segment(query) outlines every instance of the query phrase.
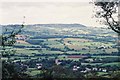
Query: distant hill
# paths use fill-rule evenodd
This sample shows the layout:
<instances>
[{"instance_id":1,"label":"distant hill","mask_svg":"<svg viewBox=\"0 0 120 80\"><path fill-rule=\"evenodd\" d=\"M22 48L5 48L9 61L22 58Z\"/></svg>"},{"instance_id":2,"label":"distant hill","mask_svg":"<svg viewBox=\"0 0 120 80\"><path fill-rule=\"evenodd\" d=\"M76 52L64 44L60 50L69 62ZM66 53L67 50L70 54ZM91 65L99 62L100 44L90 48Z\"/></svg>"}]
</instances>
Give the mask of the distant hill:
<instances>
[{"instance_id":1,"label":"distant hill","mask_svg":"<svg viewBox=\"0 0 120 80\"><path fill-rule=\"evenodd\" d=\"M34 26L38 26L51 27L87 27L85 25L79 24L34 24Z\"/></svg>"},{"instance_id":2,"label":"distant hill","mask_svg":"<svg viewBox=\"0 0 120 80\"><path fill-rule=\"evenodd\" d=\"M30 27L65 27L63 28L67 27L65 28L72 27L76 27L85 28L87 26L80 24L29 24L25 26ZM10 27L14 28L22 26L19 24L10 24L8 25L0 25L6 27Z\"/></svg>"}]
</instances>

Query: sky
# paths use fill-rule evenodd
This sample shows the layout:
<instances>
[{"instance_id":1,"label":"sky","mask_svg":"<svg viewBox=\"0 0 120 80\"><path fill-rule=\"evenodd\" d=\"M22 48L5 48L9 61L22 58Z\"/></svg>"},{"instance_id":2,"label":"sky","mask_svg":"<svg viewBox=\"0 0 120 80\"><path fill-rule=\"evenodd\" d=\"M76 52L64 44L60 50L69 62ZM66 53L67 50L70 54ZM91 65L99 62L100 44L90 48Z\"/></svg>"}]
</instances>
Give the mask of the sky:
<instances>
[{"instance_id":1,"label":"sky","mask_svg":"<svg viewBox=\"0 0 120 80\"><path fill-rule=\"evenodd\" d=\"M1 4L0 7L0 23L3 24L21 24L24 20L26 24L56 24L60 23L65 24L75 24L73 23L82 24L88 26L100 26L100 24L98 23L96 23L96 19L94 17L93 19L94 12L93 14L94 8L95 7L91 4L89 4L90 0L84 1L78 0L62 1L64 0L58 1L44 1L42 0L41 2L33 1L34 0L23 2L25 1L19 0L19 2L13 0L13 1L10 2L6 1L0 3ZM25 16L25 19L23 19L23 16Z\"/></svg>"}]
</instances>

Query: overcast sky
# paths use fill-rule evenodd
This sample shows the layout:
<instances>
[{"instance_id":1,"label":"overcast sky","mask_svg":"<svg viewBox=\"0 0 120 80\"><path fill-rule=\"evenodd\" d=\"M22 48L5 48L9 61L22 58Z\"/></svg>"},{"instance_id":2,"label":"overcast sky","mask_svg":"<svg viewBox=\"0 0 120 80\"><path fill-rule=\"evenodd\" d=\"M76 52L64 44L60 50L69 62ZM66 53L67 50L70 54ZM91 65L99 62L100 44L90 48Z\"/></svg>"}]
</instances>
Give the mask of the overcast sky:
<instances>
[{"instance_id":1,"label":"overcast sky","mask_svg":"<svg viewBox=\"0 0 120 80\"><path fill-rule=\"evenodd\" d=\"M23 19L23 16L26 16L25 20L26 24L35 24L35 23L39 24L60 23L68 23L66 24L73 23L78 23L88 26L98 26L99 24L100 23L96 23L96 19L91 17L93 16L93 14L94 6L91 4L89 4L89 1L85 2L77 2L73 1L69 2L57 2L53 1L49 2L46 1L46 2L16 2L12 1L14 2L2 2L0 8L0 16L1 14L0 18L0 20L1 18L0 23L5 24L11 24L22 23Z\"/></svg>"}]
</instances>

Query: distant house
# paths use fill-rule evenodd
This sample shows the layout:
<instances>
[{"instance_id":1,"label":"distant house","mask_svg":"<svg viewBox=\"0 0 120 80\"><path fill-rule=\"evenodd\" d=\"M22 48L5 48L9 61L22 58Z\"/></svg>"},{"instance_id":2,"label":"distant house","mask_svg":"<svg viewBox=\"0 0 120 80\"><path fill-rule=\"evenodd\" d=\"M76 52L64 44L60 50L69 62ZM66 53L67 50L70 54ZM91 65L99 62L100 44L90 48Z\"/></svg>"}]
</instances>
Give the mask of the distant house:
<instances>
[{"instance_id":1,"label":"distant house","mask_svg":"<svg viewBox=\"0 0 120 80\"><path fill-rule=\"evenodd\" d=\"M103 72L107 72L107 70L106 69L102 69Z\"/></svg>"},{"instance_id":2,"label":"distant house","mask_svg":"<svg viewBox=\"0 0 120 80\"><path fill-rule=\"evenodd\" d=\"M85 61L93 62L95 60L91 59L85 59Z\"/></svg>"},{"instance_id":3,"label":"distant house","mask_svg":"<svg viewBox=\"0 0 120 80\"><path fill-rule=\"evenodd\" d=\"M95 67L96 68L92 68L93 71L97 71L99 69Z\"/></svg>"},{"instance_id":4,"label":"distant house","mask_svg":"<svg viewBox=\"0 0 120 80\"><path fill-rule=\"evenodd\" d=\"M80 67L78 66L73 66L73 71L77 71Z\"/></svg>"},{"instance_id":5,"label":"distant house","mask_svg":"<svg viewBox=\"0 0 120 80\"><path fill-rule=\"evenodd\" d=\"M92 70L90 68L86 68L87 73L88 72Z\"/></svg>"},{"instance_id":6,"label":"distant house","mask_svg":"<svg viewBox=\"0 0 120 80\"><path fill-rule=\"evenodd\" d=\"M24 35L17 35L14 37L18 40L26 40L28 38Z\"/></svg>"},{"instance_id":7,"label":"distant house","mask_svg":"<svg viewBox=\"0 0 120 80\"><path fill-rule=\"evenodd\" d=\"M25 40L27 39L27 36L23 35L17 35L15 36L16 42L17 43L28 44Z\"/></svg>"},{"instance_id":8,"label":"distant house","mask_svg":"<svg viewBox=\"0 0 120 80\"><path fill-rule=\"evenodd\" d=\"M37 63L36 65L38 70L42 69L42 64L41 63Z\"/></svg>"},{"instance_id":9,"label":"distant house","mask_svg":"<svg viewBox=\"0 0 120 80\"><path fill-rule=\"evenodd\" d=\"M58 65L62 63L62 62L57 59L55 61L56 66L57 65Z\"/></svg>"}]
</instances>

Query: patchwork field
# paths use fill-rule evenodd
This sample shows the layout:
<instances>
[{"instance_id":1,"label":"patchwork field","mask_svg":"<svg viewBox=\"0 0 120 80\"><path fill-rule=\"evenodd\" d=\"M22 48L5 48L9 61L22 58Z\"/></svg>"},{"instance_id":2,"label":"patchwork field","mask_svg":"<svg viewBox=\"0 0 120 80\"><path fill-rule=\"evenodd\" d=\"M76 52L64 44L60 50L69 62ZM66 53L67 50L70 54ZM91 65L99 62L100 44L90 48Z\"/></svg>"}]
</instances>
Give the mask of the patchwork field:
<instances>
[{"instance_id":1,"label":"patchwork field","mask_svg":"<svg viewBox=\"0 0 120 80\"><path fill-rule=\"evenodd\" d=\"M117 38L116 34L111 31L107 29L101 28L95 28L91 29L90 27L80 26L82 25L77 24L79 26L75 27L73 27L77 25L75 24L70 24L71 25L65 24L60 24L56 25L50 24L42 24L38 26L33 26L35 25L25 27L21 33L20 34L16 39L16 43L13 46L9 47L4 47L9 51L4 52L4 50L0 50L5 53L3 55L2 60L7 60L12 59L10 60L17 64L18 62L20 65L27 65L27 68L25 72L26 73L33 77L37 77L44 72L41 71L43 70L39 70L37 64L42 64L43 69L47 69L43 71L45 71L48 70L52 68L56 65L60 65L64 68L71 70L73 70L74 66L76 66L80 67L79 72L83 73L84 74L89 73L89 71L97 68L96 73L97 74L100 76L108 76L108 74L112 71L116 71L120 69L120 61L119 63L120 58L118 54L117 43ZM18 37L21 36L26 36L26 38L24 38ZM88 67L89 68L91 69L88 70ZM100 70L97 69L102 69Z\"/></svg>"}]
</instances>

